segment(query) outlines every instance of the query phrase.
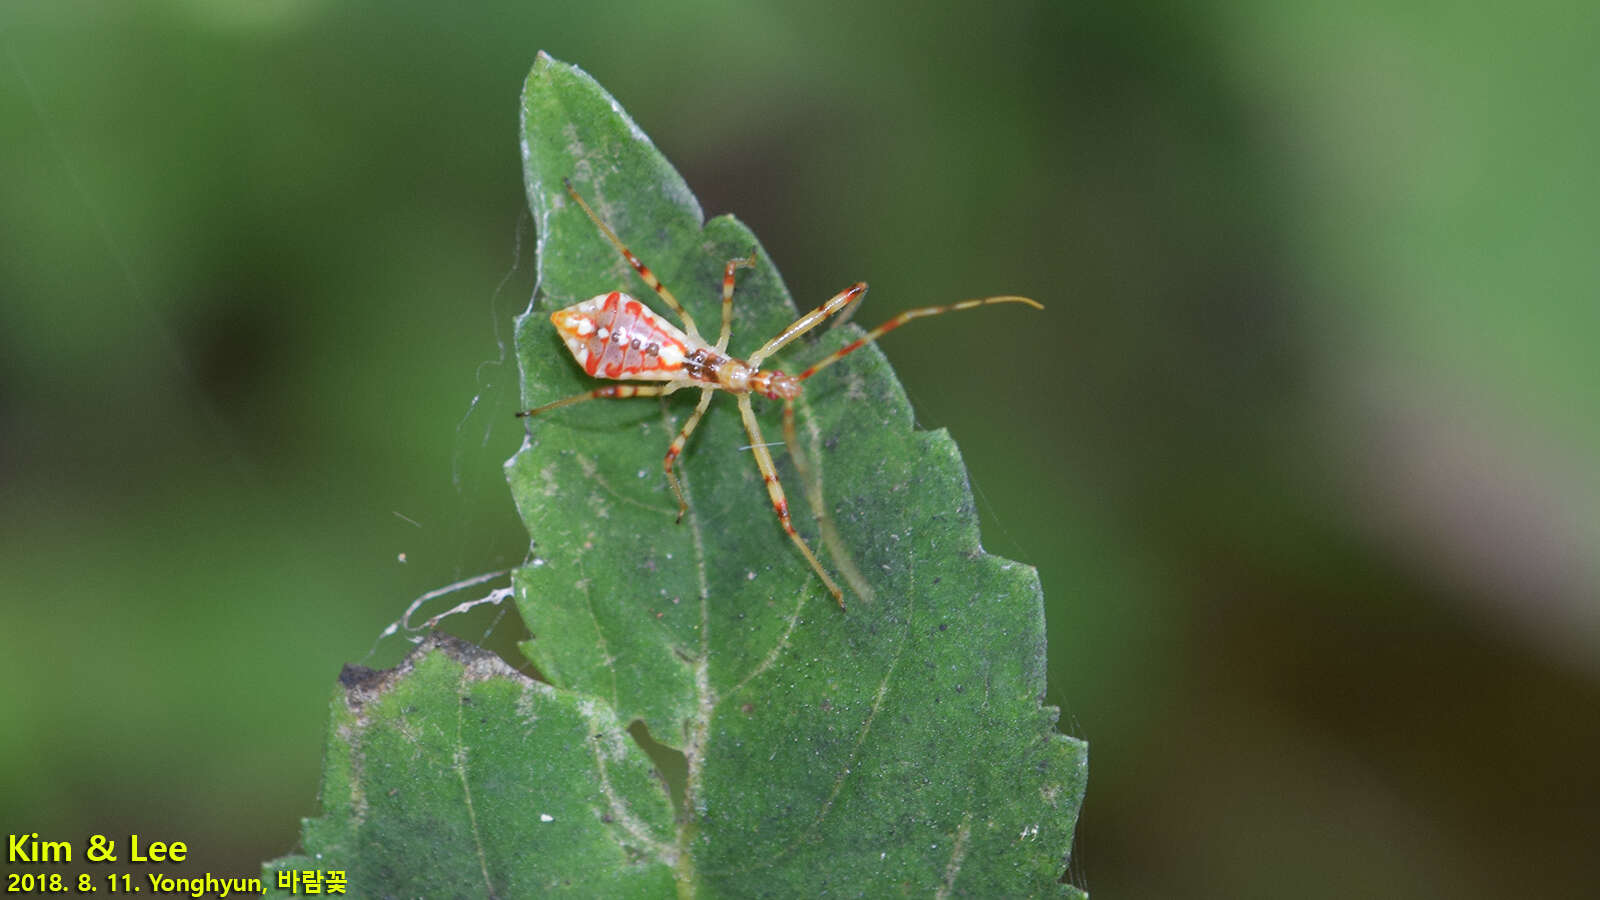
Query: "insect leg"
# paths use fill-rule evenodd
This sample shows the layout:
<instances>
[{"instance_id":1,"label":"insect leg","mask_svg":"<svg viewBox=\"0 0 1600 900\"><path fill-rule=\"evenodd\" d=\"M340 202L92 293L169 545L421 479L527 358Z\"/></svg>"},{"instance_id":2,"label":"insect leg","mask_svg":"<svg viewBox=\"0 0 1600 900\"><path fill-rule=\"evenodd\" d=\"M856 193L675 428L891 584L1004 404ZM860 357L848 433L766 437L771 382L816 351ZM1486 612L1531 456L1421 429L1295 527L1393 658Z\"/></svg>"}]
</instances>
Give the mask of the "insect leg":
<instances>
[{"instance_id":1,"label":"insect leg","mask_svg":"<svg viewBox=\"0 0 1600 900\"><path fill-rule=\"evenodd\" d=\"M864 336L851 342L795 376L799 380L804 380L836 362L843 357L913 319L937 315L949 312L969 309L990 304L1009 302L1023 303L1041 310L1042 305L1031 299L1018 296L997 296L963 301L953 304L919 308L906 311L869 332Z\"/></svg>"},{"instance_id":2,"label":"insect leg","mask_svg":"<svg viewBox=\"0 0 1600 900\"><path fill-rule=\"evenodd\" d=\"M515 413L517 417L526 418L559 408L596 399L612 399L659 396L669 394L691 382L682 381L661 385L641 385L618 383L610 384L537 407Z\"/></svg>"},{"instance_id":3,"label":"insect leg","mask_svg":"<svg viewBox=\"0 0 1600 900\"><path fill-rule=\"evenodd\" d=\"M679 509L676 521L680 523L688 508L686 500L679 481L674 471L674 463L681 453L689 437L699 423L711 400L714 393L713 388L703 388L700 400L695 410L673 441L663 459L664 470L678 501Z\"/></svg>"},{"instance_id":4,"label":"insect leg","mask_svg":"<svg viewBox=\"0 0 1600 900\"><path fill-rule=\"evenodd\" d=\"M762 361L786 345L817 326L828 317L859 301L867 290L867 283L858 282L830 299L821 306L803 315L749 357L748 361L751 366L758 367Z\"/></svg>"},{"instance_id":5,"label":"insect leg","mask_svg":"<svg viewBox=\"0 0 1600 900\"><path fill-rule=\"evenodd\" d=\"M748 258L729 260L725 267L722 292L722 322L720 334L716 347L719 352L725 352L731 335L732 300L734 287L734 271L738 268L754 268L758 259L753 249Z\"/></svg>"},{"instance_id":6,"label":"insect leg","mask_svg":"<svg viewBox=\"0 0 1600 900\"><path fill-rule=\"evenodd\" d=\"M793 527L785 495L777 476L776 470L761 433L748 394L739 394L738 399L739 409L752 446L758 468L762 475L773 506L784 529L843 609L842 591L824 569L806 542Z\"/></svg>"},{"instance_id":7,"label":"insect leg","mask_svg":"<svg viewBox=\"0 0 1600 900\"><path fill-rule=\"evenodd\" d=\"M784 406L783 419L783 426L785 442L798 474L802 481L810 482L810 475L798 439L795 421L795 405L793 399L787 399Z\"/></svg>"},{"instance_id":8,"label":"insect leg","mask_svg":"<svg viewBox=\"0 0 1600 900\"><path fill-rule=\"evenodd\" d=\"M804 492L816 518L822 544L829 549L833 564L841 579L851 585L852 593L864 601L871 602L875 593L861 573L842 540L826 507L818 470L813 470L806 461L806 456L797 435L794 399L785 399L783 425L785 441Z\"/></svg>"},{"instance_id":9,"label":"insect leg","mask_svg":"<svg viewBox=\"0 0 1600 900\"><path fill-rule=\"evenodd\" d=\"M666 286L660 282L651 270L622 242L611 228L597 215L577 192L568 178L562 180L570 195L609 241L635 270L643 281L678 315L690 336L700 339L697 328L692 318Z\"/></svg>"}]
</instances>

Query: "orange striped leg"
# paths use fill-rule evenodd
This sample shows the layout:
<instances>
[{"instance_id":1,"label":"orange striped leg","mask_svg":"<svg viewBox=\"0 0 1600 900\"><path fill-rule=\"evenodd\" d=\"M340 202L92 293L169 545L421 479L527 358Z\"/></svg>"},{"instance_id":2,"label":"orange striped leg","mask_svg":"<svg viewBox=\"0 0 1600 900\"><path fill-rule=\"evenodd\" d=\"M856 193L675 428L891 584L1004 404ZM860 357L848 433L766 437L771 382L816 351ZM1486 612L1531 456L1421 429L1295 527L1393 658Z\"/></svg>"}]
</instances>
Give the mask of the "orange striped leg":
<instances>
[{"instance_id":1,"label":"orange striped leg","mask_svg":"<svg viewBox=\"0 0 1600 900\"><path fill-rule=\"evenodd\" d=\"M1037 309L1043 309L1042 305L1031 299L1018 296L998 296L964 301L948 305L918 308L904 312L869 332L864 336L851 342L795 376L799 380L804 380L836 362L843 357L913 319L937 315L949 312L970 309L985 305L1008 302L1024 303Z\"/></svg>"},{"instance_id":2,"label":"orange striped leg","mask_svg":"<svg viewBox=\"0 0 1600 900\"><path fill-rule=\"evenodd\" d=\"M674 439L664 457L663 462L664 470L678 501L679 509L676 521L680 524L687 509L687 503L679 481L674 471L674 463L680 455L689 437L699 423L711 400L714 393L713 388L702 388L701 398L690 418Z\"/></svg>"},{"instance_id":3,"label":"orange striped leg","mask_svg":"<svg viewBox=\"0 0 1600 900\"><path fill-rule=\"evenodd\" d=\"M784 529L843 609L842 591L824 569L806 542L793 527L785 495L777 476L776 470L757 423L748 394L739 394L738 399L739 409L750 440L757 465L763 477L773 506Z\"/></svg>"},{"instance_id":4,"label":"orange striped leg","mask_svg":"<svg viewBox=\"0 0 1600 900\"><path fill-rule=\"evenodd\" d=\"M720 336L715 348L720 352L725 352L731 335L732 300L734 287L734 273L737 268L754 268L757 260L756 253L753 249L748 258L729 260L725 267L722 292L722 322Z\"/></svg>"},{"instance_id":5,"label":"orange striped leg","mask_svg":"<svg viewBox=\"0 0 1600 900\"><path fill-rule=\"evenodd\" d=\"M674 382L664 385L641 385L617 383L607 385L531 409L515 413L517 417L527 418L559 408L596 399L615 399L660 396L671 393L690 382Z\"/></svg>"},{"instance_id":6,"label":"orange striped leg","mask_svg":"<svg viewBox=\"0 0 1600 900\"><path fill-rule=\"evenodd\" d=\"M590 207L572 186L570 179L563 178L563 182L569 194L577 203L608 240L634 269L645 283L676 313L683 323L689 335L701 340L693 319L666 286L660 282L649 268L623 244L615 233Z\"/></svg>"},{"instance_id":7,"label":"orange striped leg","mask_svg":"<svg viewBox=\"0 0 1600 900\"><path fill-rule=\"evenodd\" d=\"M828 317L858 302L864 295L867 289L867 283L858 282L831 298L821 306L805 314L749 357L748 362L752 367L758 367L762 361L786 345L817 326Z\"/></svg>"}]
</instances>

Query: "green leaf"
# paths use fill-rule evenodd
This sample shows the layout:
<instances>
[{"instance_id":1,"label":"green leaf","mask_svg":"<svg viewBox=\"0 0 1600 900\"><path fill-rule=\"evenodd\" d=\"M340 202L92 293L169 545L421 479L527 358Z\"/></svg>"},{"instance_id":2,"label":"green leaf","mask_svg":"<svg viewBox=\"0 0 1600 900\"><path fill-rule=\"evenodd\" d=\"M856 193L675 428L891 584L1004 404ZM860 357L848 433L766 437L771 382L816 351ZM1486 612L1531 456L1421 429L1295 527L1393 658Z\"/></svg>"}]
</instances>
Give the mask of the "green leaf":
<instances>
[{"instance_id":1,"label":"green leaf","mask_svg":"<svg viewBox=\"0 0 1600 900\"><path fill-rule=\"evenodd\" d=\"M276 886L276 871L344 869L351 895L529 897L564 891L580 896L660 897L673 891L670 869L642 862L667 852L673 839L672 811L647 761L605 704L526 678L492 654L446 636L433 635L395 669L380 672L347 665L334 698L322 793L323 818L306 821L304 854L269 863L266 886Z\"/></svg>"},{"instance_id":2,"label":"green leaf","mask_svg":"<svg viewBox=\"0 0 1600 900\"><path fill-rule=\"evenodd\" d=\"M323 818L307 823L305 847L323 869L338 861L360 893L427 893L418 884L454 884L467 895L522 896L560 883L596 895L683 896L1078 896L1061 882L1086 779L1086 746L1055 731L1056 709L1043 706L1045 649L1041 594L1034 569L982 553L965 472L948 434L915 430L906 397L877 348L869 346L808 381L799 408L799 441L812 478L803 481L783 447L779 404L756 403L799 529L847 591L842 611L778 525L731 396L717 396L680 462L689 511L679 525L661 456L696 404L697 390L662 399L598 400L529 419L529 437L507 467L512 493L532 538L532 558L513 576L517 605L533 637L522 648L554 688L536 684L453 645L438 645L382 679L382 698L335 697ZM668 313L565 193L565 177L690 310L704 334L718 331L723 263L757 251L760 265L739 275L731 351L746 355L796 318L795 305L753 234L728 215L706 222L687 186L616 102L584 72L540 54L523 93L523 161L540 243L537 300L516 326L524 402L530 407L593 389L549 324L550 311L620 288ZM620 727L635 720L684 759L678 798L648 776L648 756ZM793 371L863 333L848 325L793 344L767 365ZM1021 307L957 314L976 317L1027 314ZM825 536L813 508L832 519Z\"/></svg>"}]
</instances>

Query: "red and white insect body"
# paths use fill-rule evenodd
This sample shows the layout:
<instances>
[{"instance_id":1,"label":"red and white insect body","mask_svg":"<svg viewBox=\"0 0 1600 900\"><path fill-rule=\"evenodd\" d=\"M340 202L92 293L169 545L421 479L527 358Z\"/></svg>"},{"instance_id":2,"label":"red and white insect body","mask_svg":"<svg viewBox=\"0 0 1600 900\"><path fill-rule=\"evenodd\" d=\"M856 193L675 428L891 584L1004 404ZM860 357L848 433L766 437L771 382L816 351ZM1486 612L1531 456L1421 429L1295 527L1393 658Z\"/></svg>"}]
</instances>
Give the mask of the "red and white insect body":
<instances>
[{"instance_id":1,"label":"red and white insect body","mask_svg":"<svg viewBox=\"0 0 1600 900\"><path fill-rule=\"evenodd\" d=\"M795 451L794 400L802 393L802 381L912 319L995 303L1016 302L1042 309L1039 303L1025 297L999 296L908 310L793 376L775 369L761 370L760 363L831 316L851 307L863 297L868 285L858 282L804 315L744 360L728 355L735 270L755 266L755 254L726 262L722 287L722 326L716 345L707 344L684 307L566 182L568 193L645 282L684 323L683 331L666 322L637 300L618 290L602 294L552 313L551 319L561 338L588 375L622 381L663 382L658 385L613 383L516 414L524 418L591 399L663 396L691 386L702 390L695 410L669 446L663 460L664 471L679 502L679 522L689 507L673 466L718 389L735 395L757 465L781 526L843 608L842 592L792 525L786 498L749 399L752 392L783 401L785 441ZM802 461L797 453L793 455L798 469Z\"/></svg>"},{"instance_id":2,"label":"red and white insect body","mask_svg":"<svg viewBox=\"0 0 1600 900\"><path fill-rule=\"evenodd\" d=\"M682 379L685 360L697 343L673 325L662 321L637 300L624 293L613 291L592 298L553 313L551 319L566 344L587 374L611 379L672 381Z\"/></svg>"}]
</instances>

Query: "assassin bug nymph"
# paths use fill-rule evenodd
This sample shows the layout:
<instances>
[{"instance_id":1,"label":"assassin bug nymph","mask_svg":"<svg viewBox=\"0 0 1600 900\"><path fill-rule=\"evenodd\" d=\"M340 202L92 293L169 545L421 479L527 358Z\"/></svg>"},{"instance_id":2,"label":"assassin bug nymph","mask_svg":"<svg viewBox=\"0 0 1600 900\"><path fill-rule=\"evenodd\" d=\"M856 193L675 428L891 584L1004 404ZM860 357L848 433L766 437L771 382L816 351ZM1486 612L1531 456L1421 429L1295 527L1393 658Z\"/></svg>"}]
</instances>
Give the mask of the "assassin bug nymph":
<instances>
[{"instance_id":1,"label":"assassin bug nymph","mask_svg":"<svg viewBox=\"0 0 1600 900\"><path fill-rule=\"evenodd\" d=\"M795 375L760 367L763 361L828 318L854 306L868 289L860 281L800 317L744 360L728 355L735 270L756 266L756 254L726 262L722 283L722 324L716 344L706 343L686 309L564 179L568 194L637 273L684 324L680 331L630 295L614 290L556 311L550 317L561 338L588 375L620 381L661 382L655 385L613 383L516 414L525 418L592 399L664 396L683 388L697 387L702 393L694 411L671 443L662 464L679 505L678 522L689 508L673 466L718 389L735 395L755 459L781 526L843 609L842 592L792 524L786 497L753 410L750 397L753 392L784 402L784 432L788 447L795 448L794 401L802 393L802 382L851 353L910 320L994 303L1015 302L1043 309L1035 300L1018 296L998 296L907 310Z\"/></svg>"}]
</instances>

